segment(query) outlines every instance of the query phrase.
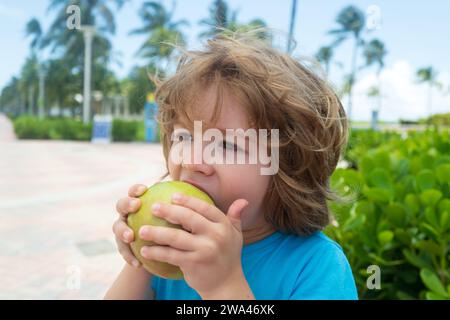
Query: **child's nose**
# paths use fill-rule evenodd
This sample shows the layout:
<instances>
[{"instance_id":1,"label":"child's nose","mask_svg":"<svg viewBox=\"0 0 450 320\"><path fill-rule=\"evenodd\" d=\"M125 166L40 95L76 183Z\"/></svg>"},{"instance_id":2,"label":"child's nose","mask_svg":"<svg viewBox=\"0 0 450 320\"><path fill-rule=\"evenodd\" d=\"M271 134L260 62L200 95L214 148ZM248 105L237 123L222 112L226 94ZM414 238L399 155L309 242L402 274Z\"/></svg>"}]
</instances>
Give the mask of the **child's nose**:
<instances>
[{"instance_id":1,"label":"child's nose","mask_svg":"<svg viewBox=\"0 0 450 320\"><path fill-rule=\"evenodd\" d=\"M198 164L194 163L189 163L187 164L183 162L182 165L181 163L183 169L188 170L194 172L201 173L208 176L212 174L214 171L213 167L212 166L205 163Z\"/></svg>"},{"instance_id":2,"label":"child's nose","mask_svg":"<svg viewBox=\"0 0 450 320\"><path fill-rule=\"evenodd\" d=\"M197 146L194 144L192 144L190 150L187 154L183 152L181 167L194 172L198 172L202 173L206 175L210 175L214 172L214 168L209 164L204 161L203 156L203 150L205 146L201 144Z\"/></svg>"}]
</instances>

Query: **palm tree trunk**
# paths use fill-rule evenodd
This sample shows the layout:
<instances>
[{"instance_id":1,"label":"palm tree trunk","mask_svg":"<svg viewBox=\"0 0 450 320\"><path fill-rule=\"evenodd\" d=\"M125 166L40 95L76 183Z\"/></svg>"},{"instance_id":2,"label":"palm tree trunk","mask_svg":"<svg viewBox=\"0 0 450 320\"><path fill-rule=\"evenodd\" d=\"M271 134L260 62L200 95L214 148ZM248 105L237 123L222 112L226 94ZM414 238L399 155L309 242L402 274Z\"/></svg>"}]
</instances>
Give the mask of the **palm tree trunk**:
<instances>
[{"instance_id":1,"label":"palm tree trunk","mask_svg":"<svg viewBox=\"0 0 450 320\"><path fill-rule=\"evenodd\" d=\"M287 52L288 54L291 53L292 48L291 46L293 39L293 34L295 22L296 10L297 4L297 0L292 0L291 15L290 19L289 38L288 36Z\"/></svg>"},{"instance_id":2,"label":"palm tree trunk","mask_svg":"<svg viewBox=\"0 0 450 320\"><path fill-rule=\"evenodd\" d=\"M381 74L381 68L380 68L377 73L378 91L378 109L379 113L381 111L382 103L382 91Z\"/></svg>"},{"instance_id":3,"label":"palm tree trunk","mask_svg":"<svg viewBox=\"0 0 450 320\"><path fill-rule=\"evenodd\" d=\"M38 115L39 119L43 119L44 117L44 107L45 99L44 101L45 91L45 76L44 71L42 67L42 65L40 65L39 68L39 75L38 73L39 79L39 89L38 108Z\"/></svg>"},{"instance_id":4,"label":"palm tree trunk","mask_svg":"<svg viewBox=\"0 0 450 320\"><path fill-rule=\"evenodd\" d=\"M327 78L329 77L330 65L330 61L327 61L325 65L325 70Z\"/></svg>"},{"instance_id":5,"label":"palm tree trunk","mask_svg":"<svg viewBox=\"0 0 450 320\"><path fill-rule=\"evenodd\" d=\"M427 103L428 115L428 119L427 123L429 127L430 126L432 122L432 118L431 120L432 114L432 83L433 82L429 81L428 92Z\"/></svg>"},{"instance_id":6,"label":"palm tree trunk","mask_svg":"<svg viewBox=\"0 0 450 320\"><path fill-rule=\"evenodd\" d=\"M28 89L28 108L27 112L29 115L33 115L33 111L34 91L33 87L30 85Z\"/></svg>"}]
</instances>

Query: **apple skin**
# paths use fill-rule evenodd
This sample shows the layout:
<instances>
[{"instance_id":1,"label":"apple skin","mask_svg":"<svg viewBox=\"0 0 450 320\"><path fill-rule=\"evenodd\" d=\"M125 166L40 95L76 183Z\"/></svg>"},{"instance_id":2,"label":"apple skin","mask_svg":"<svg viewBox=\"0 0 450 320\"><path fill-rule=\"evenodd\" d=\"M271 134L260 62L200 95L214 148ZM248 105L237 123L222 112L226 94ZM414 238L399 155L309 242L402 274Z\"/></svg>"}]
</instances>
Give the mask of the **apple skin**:
<instances>
[{"instance_id":1,"label":"apple skin","mask_svg":"<svg viewBox=\"0 0 450 320\"><path fill-rule=\"evenodd\" d=\"M128 225L133 231L135 235L135 241L130 246L132 251L135 256L142 264L145 269L151 273L158 276L169 279L179 279L183 278L183 274L179 267L167 263L156 261L151 261L146 259L141 256L140 251L143 246L148 246L157 245L153 242L144 240L139 237L139 230L143 225L161 226L182 229L181 225L177 225L170 223L164 219L159 218L153 215L151 207L155 202L171 204L171 198L173 193L179 193L198 198L206 202L214 205L213 200L204 192L189 183L178 181L166 181L157 183L148 188L139 198L141 201L141 206L138 212L128 215L127 221Z\"/></svg>"}]
</instances>

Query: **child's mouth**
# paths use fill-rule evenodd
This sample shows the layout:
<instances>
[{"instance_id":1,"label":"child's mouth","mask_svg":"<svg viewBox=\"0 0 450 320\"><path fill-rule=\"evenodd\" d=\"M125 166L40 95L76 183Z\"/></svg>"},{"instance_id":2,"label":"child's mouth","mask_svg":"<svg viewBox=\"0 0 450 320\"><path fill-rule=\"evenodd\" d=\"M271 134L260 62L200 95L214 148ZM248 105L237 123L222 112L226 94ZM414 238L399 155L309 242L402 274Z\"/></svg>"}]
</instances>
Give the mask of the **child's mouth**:
<instances>
[{"instance_id":1,"label":"child's mouth","mask_svg":"<svg viewBox=\"0 0 450 320\"><path fill-rule=\"evenodd\" d=\"M197 183L192 181L193 180L182 180L182 181L190 184L194 186L199 189L205 193L214 201L214 199L211 195L211 194L207 193L209 192L207 191L201 186Z\"/></svg>"}]
</instances>

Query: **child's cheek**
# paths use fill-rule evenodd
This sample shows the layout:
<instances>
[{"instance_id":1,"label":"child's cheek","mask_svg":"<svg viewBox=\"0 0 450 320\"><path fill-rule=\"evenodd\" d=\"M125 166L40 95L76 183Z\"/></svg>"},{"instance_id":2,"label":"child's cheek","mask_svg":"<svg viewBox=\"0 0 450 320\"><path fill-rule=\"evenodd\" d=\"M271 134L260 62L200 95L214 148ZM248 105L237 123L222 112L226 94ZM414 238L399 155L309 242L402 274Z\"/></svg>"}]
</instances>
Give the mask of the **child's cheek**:
<instances>
[{"instance_id":1,"label":"child's cheek","mask_svg":"<svg viewBox=\"0 0 450 320\"><path fill-rule=\"evenodd\" d=\"M180 176L181 169L181 165L176 164L171 161L169 157L168 164L169 174L172 180L179 180Z\"/></svg>"},{"instance_id":2,"label":"child's cheek","mask_svg":"<svg viewBox=\"0 0 450 320\"><path fill-rule=\"evenodd\" d=\"M227 198L235 200L239 198L244 198L250 202L256 204L260 204L265 194L269 184L270 178L269 176L261 176L259 172L259 166L255 165L230 165L223 173L221 181L221 185L224 187L228 194Z\"/></svg>"}]
</instances>

